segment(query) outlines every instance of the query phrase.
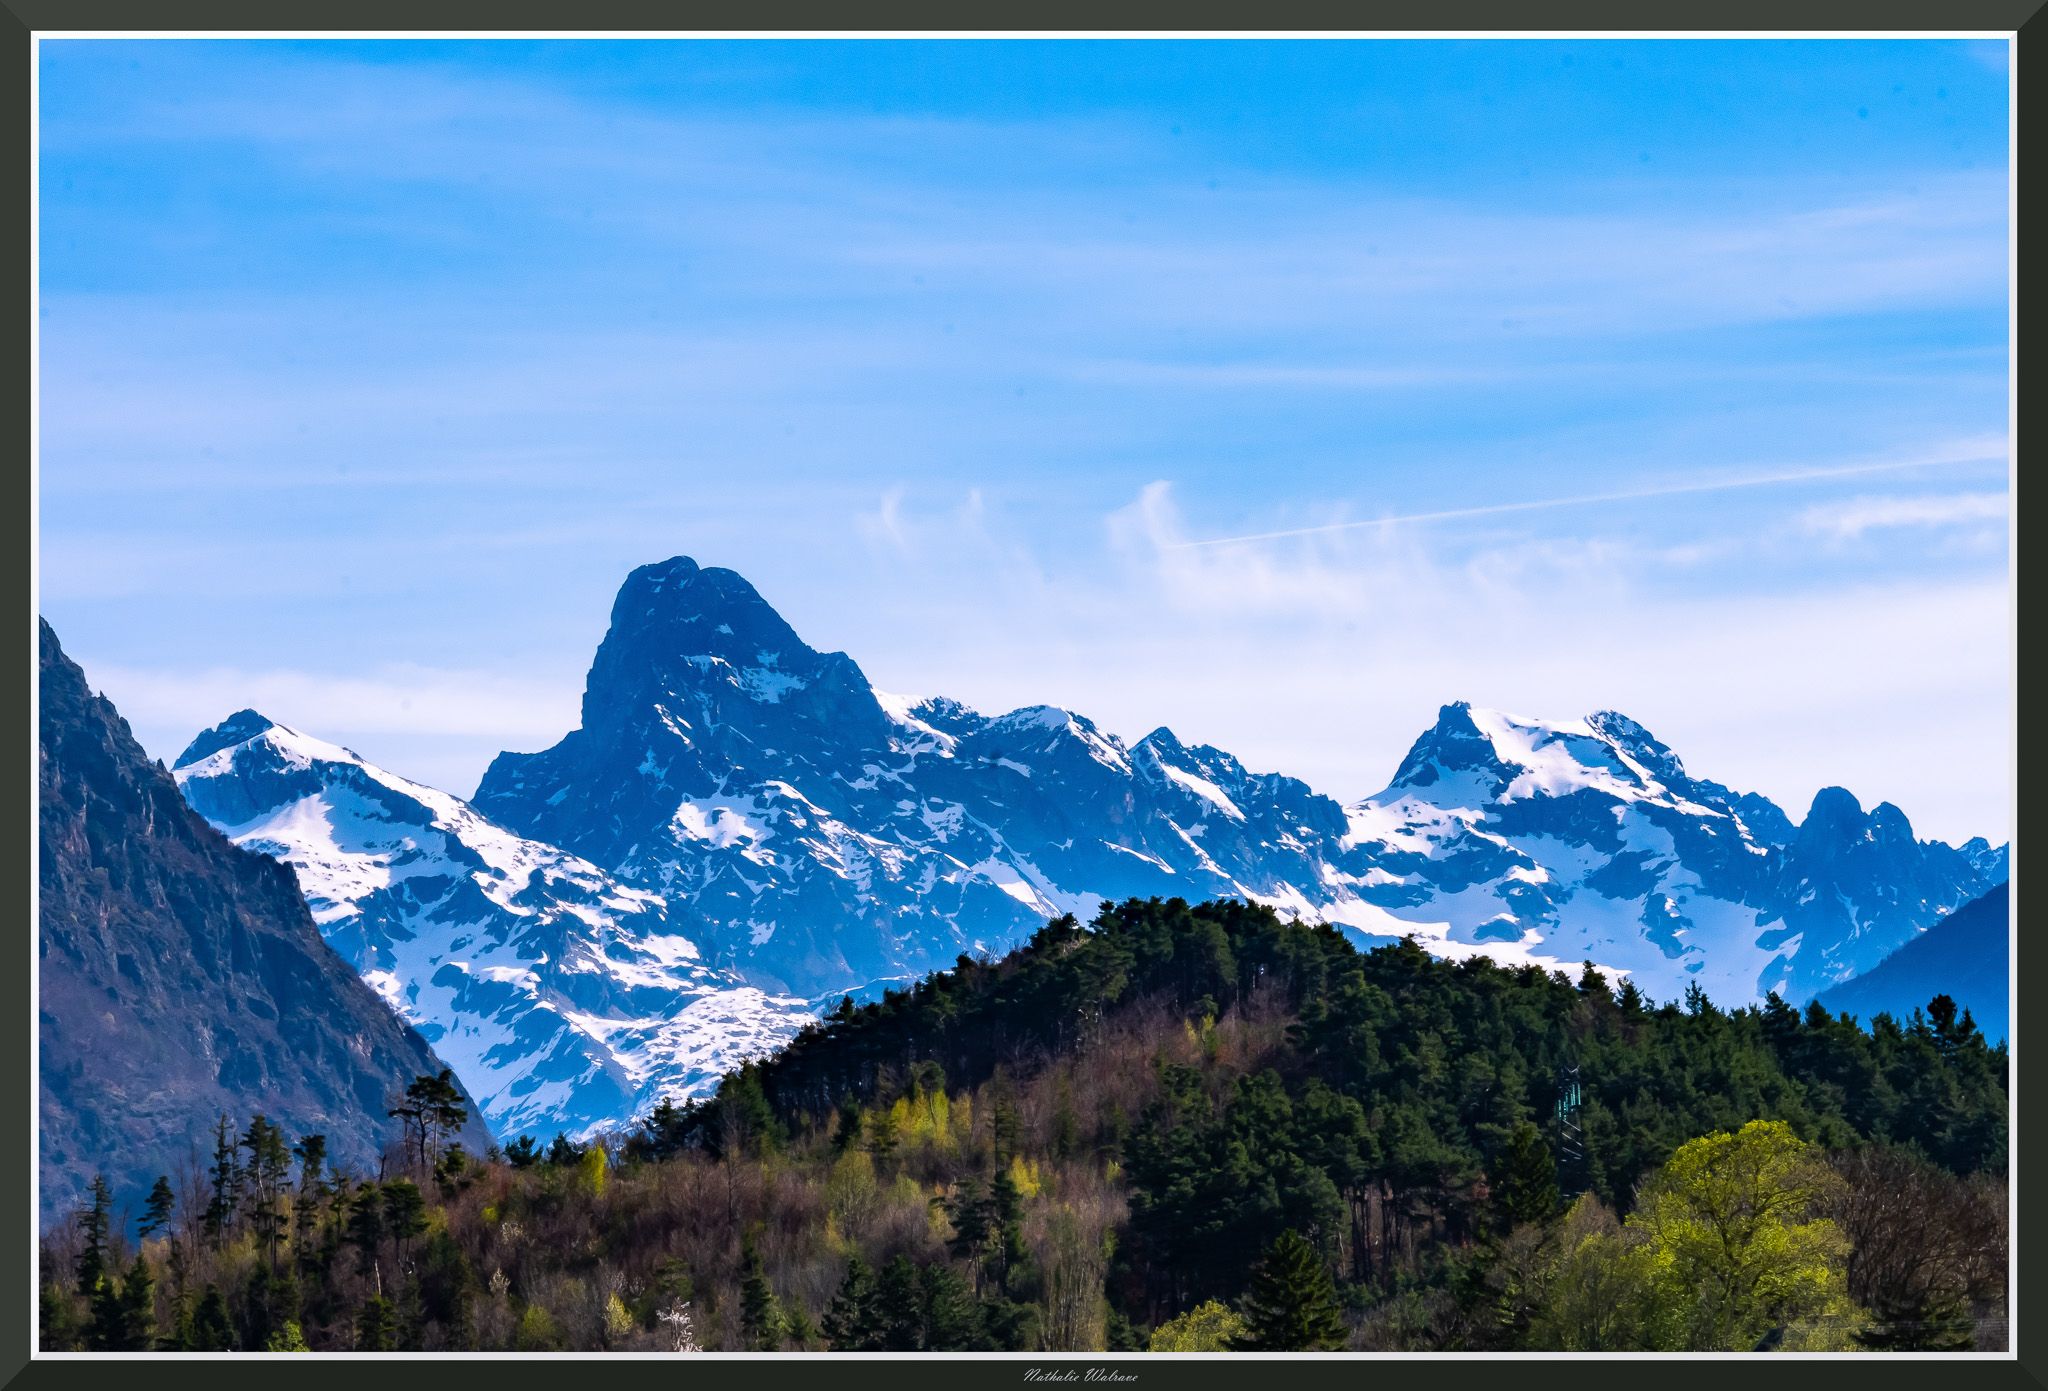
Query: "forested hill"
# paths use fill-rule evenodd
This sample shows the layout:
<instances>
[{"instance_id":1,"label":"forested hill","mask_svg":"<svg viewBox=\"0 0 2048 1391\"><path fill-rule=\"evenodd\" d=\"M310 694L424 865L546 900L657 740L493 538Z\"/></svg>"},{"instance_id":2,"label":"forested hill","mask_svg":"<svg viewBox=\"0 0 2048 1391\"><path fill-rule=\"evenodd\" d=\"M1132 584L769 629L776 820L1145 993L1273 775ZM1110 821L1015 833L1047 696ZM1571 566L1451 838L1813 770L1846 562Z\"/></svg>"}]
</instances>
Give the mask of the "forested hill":
<instances>
[{"instance_id":1,"label":"forested hill","mask_svg":"<svg viewBox=\"0 0 2048 1391\"><path fill-rule=\"evenodd\" d=\"M1802 1014L1773 996L1763 1007L1721 1010L1695 988L1683 1001L1652 1003L1625 981L1617 991L1590 967L1577 982L1532 967L1507 971L1480 957L1458 964L1433 958L1409 941L1360 953L1333 928L1282 922L1271 909L1225 900L1196 906L1158 899L1107 905L1089 928L1061 917L998 963L969 960L859 1009L848 1002L726 1091L735 1096L754 1084L784 1123L818 1115L848 1099L871 1104L911 1085L921 1065L936 1063L953 1086L977 1086L998 1071L1024 1076L1082 1047L1114 1018L1150 1011L1197 1021L1245 1004L1288 1018L1287 1045L1272 1069L1286 1095L1341 1130L1365 1120L1333 1179L1341 1189L1382 1183L1456 1207L1524 1120L1551 1122L1563 1066L1579 1069L1587 1168L1562 1180L1626 1209L1632 1184L1690 1138L1755 1119L1784 1119L1804 1138L1838 1148L1867 1138L1911 1143L1958 1175L2004 1165L2006 1143L2007 1049L1989 1046L1969 1015L1937 1002L1931 1015L1858 1021L1812 1005ZM1093 1143L1137 1117L1079 1116ZM1267 1130L1269 1149L1324 1141Z\"/></svg>"},{"instance_id":2,"label":"forested hill","mask_svg":"<svg viewBox=\"0 0 2048 1391\"><path fill-rule=\"evenodd\" d=\"M167 1229L135 1254L90 1220L43 1243L43 1346L211 1348L967 1351L2004 1348L2006 1057L1940 997L1909 1020L1854 1021L1778 1003L1725 1012L1702 995L1660 1005L1600 979L1435 960L1410 941L1360 954L1333 930L1283 922L1264 906L1134 899L1105 908L1089 927L1061 917L1000 961L966 961L860 1009L848 1001L772 1057L725 1075L715 1098L657 1110L594 1148L522 1135L480 1161L454 1153L372 1181L307 1164L295 1192L236 1207L233 1175L178 1198ZM1558 1114L1562 1068L1577 1068L1582 1160ZM116 1302L99 1270L127 1267Z\"/></svg>"}]
</instances>

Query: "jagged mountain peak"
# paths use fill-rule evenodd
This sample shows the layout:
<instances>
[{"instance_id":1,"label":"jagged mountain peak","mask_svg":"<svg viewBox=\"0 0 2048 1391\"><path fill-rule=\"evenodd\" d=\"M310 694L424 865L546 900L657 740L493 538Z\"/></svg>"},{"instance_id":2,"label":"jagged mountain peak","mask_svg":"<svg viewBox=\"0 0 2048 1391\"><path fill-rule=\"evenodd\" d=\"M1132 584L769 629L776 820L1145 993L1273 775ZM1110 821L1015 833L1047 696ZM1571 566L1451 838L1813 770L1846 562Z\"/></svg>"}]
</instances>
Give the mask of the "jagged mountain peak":
<instances>
[{"instance_id":1,"label":"jagged mountain peak","mask_svg":"<svg viewBox=\"0 0 2048 1391\"><path fill-rule=\"evenodd\" d=\"M1598 711L1587 717L1585 723L1594 733L1609 741L1662 781L1682 782L1688 780L1682 762L1674 752L1637 721L1617 711Z\"/></svg>"},{"instance_id":2,"label":"jagged mountain peak","mask_svg":"<svg viewBox=\"0 0 2048 1391\"><path fill-rule=\"evenodd\" d=\"M680 556L632 571L614 603L611 624L592 664L583 699L582 733L587 739L639 741L657 727L691 745L720 728L736 730L749 740L755 727L767 725L800 729L807 741L887 743L889 718L857 664L843 652L822 653L810 647L744 577L728 569L698 566L690 557Z\"/></svg>"},{"instance_id":3,"label":"jagged mountain peak","mask_svg":"<svg viewBox=\"0 0 2048 1391\"><path fill-rule=\"evenodd\" d=\"M793 664L817 655L744 577L729 569L700 566L688 556L676 556L667 561L638 568L629 574L615 601L611 618L613 633L636 638L655 634L670 644L677 656L714 655L738 664L753 664L765 655L779 659L787 653Z\"/></svg>"},{"instance_id":4,"label":"jagged mountain peak","mask_svg":"<svg viewBox=\"0 0 2048 1391\"><path fill-rule=\"evenodd\" d=\"M244 709L232 715L218 725L203 731L192 741L172 765L173 770L182 769L223 749L246 741L274 727L275 723L253 709Z\"/></svg>"},{"instance_id":5,"label":"jagged mountain peak","mask_svg":"<svg viewBox=\"0 0 2048 1391\"><path fill-rule=\"evenodd\" d=\"M1675 781L1684 779L1676 759L1641 726L1611 710L1578 720L1554 720L1522 716L1457 701L1442 707L1436 723L1414 742L1382 799L1413 791L1440 807L1542 796L1556 797L1591 788L1625 800L1668 793L1659 773Z\"/></svg>"}]
</instances>

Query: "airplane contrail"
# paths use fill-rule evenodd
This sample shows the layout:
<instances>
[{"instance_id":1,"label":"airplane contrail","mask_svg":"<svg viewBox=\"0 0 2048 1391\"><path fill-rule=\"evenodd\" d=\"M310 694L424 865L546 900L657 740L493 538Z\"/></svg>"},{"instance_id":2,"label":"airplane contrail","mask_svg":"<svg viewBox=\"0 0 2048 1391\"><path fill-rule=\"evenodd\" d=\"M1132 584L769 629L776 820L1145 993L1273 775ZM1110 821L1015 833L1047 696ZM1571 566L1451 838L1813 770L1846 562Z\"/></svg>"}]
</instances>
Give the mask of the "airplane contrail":
<instances>
[{"instance_id":1,"label":"airplane contrail","mask_svg":"<svg viewBox=\"0 0 2048 1391\"><path fill-rule=\"evenodd\" d=\"M1965 457L1915 460L1803 471L1761 477L1563 498L1509 503L1335 523L1246 535L1165 544L1160 549L1185 549L1272 540L1351 529L1460 518L1596 503L1725 490L1943 465L2003 461L2004 455L1976 455Z\"/></svg>"}]
</instances>

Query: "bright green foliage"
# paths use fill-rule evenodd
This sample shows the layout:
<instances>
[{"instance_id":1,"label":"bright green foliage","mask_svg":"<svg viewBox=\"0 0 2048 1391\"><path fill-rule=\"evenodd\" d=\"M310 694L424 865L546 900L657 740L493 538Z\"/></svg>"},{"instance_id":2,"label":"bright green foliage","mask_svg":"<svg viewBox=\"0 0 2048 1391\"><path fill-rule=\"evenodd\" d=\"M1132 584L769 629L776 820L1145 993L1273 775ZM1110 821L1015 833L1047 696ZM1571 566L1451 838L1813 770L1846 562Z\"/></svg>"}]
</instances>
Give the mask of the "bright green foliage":
<instances>
[{"instance_id":1,"label":"bright green foliage","mask_svg":"<svg viewBox=\"0 0 2048 1391\"><path fill-rule=\"evenodd\" d=\"M1783 1121L1752 1121L1733 1134L1721 1132L1688 1142L1648 1184L1628 1225L1651 1239L1660 1345L1693 1350L1749 1350L1775 1329L1817 1319L1840 1319L1855 1312L1846 1295L1847 1242L1836 1224L1813 1213L1839 1182L1815 1148L1801 1141Z\"/></svg>"},{"instance_id":2,"label":"bright green foliage","mask_svg":"<svg viewBox=\"0 0 2048 1391\"><path fill-rule=\"evenodd\" d=\"M1149 1350L1153 1352L1216 1352L1230 1350L1234 1343L1247 1337L1249 1332L1242 1317L1222 1303L1210 1300L1182 1315L1159 1326L1151 1336Z\"/></svg>"},{"instance_id":3,"label":"bright green foliage","mask_svg":"<svg viewBox=\"0 0 2048 1391\"><path fill-rule=\"evenodd\" d=\"M563 1339L555 1320L545 1307L537 1303L529 1305L520 1319L515 1336L515 1347L521 1351L554 1351L563 1349Z\"/></svg>"},{"instance_id":4,"label":"bright green foliage","mask_svg":"<svg viewBox=\"0 0 2048 1391\"><path fill-rule=\"evenodd\" d=\"M1519 1332L1518 1345L1536 1350L1587 1352L1638 1350L1647 1347L1656 1313L1652 1289L1655 1253L1640 1232L1628 1232L1596 1195L1580 1197L1556 1224L1546 1229L1524 1224L1503 1242L1501 1266L1503 1275L1502 1320Z\"/></svg>"},{"instance_id":5,"label":"bright green foliage","mask_svg":"<svg viewBox=\"0 0 2048 1391\"><path fill-rule=\"evenodd\" d=\"M1311 1245L1291 1229L1284 1230L1265 1254L1243 1304L1244 1331L1227 1344L1232 1351L1314 1351L1343 1349L1349 1337L1337 1306L1330 1275Z\"/></svg>"},{"instance_id":6,"label":"bright green foliage","mask_svg":"<svg viewBox=\"0 0 2048 1391\"><path fill-rule=\"evenodd\" d=\"M607 1176L607 1156L600 1146L594 1144L585 1150L578 1162L578 1177L592 1195L602 1195L605 1189Z\"/></svg>"},{"instance_id":7,"label":"bright green foliage","mask_svg":"<svg viewBox=\"0 0 2048 1391\"><path fill-rule=\"evenodd\" d=\"M1802 1143L1784 1123L1760 1121L1690 1142L1645 1183L1637 1211L1622 1226L1591 1194L1581 1199L1552 1233L1518 1232L1506 1251L1510 1302L1520 1301L1530 1310L1527 1346L1571 1351L1748 1351L1761 1346L1818 1351L1853 1347L1851 1336L1863 1318L1846 1294L1846 1241L1836 1225L1815 1212L1841 1184L1813 1147Z\"/></svg>"},{"instance_id":8,"label":"bright green foliage","mask_svg":"<svg viewBox=\"0 0 2048 1391\"><path fill-rule=\"evenodd\" d=\"M286 1321L278 1331L272 1334L263 1350L271 1352L304 1352L309 1350L305 1342L300 1324L294 1321Z\"/></svg>"}]
</instances>

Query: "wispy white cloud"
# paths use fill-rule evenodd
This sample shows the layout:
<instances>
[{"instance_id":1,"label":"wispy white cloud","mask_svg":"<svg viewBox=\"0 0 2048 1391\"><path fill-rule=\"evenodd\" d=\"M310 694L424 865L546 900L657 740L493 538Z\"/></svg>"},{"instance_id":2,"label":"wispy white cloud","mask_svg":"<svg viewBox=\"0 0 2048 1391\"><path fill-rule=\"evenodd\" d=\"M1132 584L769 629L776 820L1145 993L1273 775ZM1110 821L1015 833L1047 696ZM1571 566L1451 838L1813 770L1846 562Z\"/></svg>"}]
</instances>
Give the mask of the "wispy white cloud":
<instances>
[{"instance_id":1,"label":"wispy white cloud","mask_svg":"<svg viewBox=\"0 0 2048 1391\"><path fill-rule=\"evenodd\" d=\"M1800 523L1805 532L1846 540L1858 538L1873 529L1903 527L1937 527L2005 520L2009 510L2009 495L2002 493L1964 493L1932 496L1865 496L1811 507L1802 513Z\"/></svg>"}]
</instances>

